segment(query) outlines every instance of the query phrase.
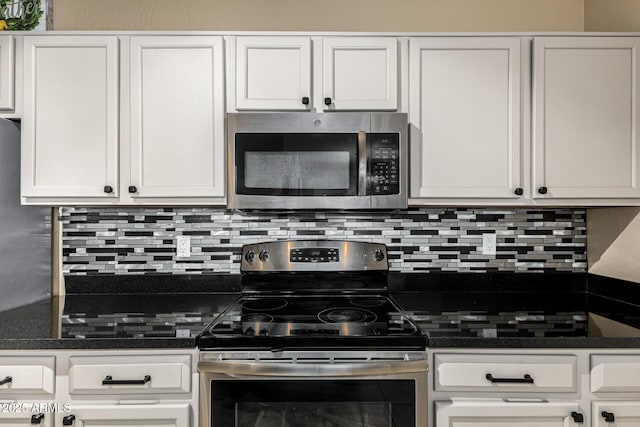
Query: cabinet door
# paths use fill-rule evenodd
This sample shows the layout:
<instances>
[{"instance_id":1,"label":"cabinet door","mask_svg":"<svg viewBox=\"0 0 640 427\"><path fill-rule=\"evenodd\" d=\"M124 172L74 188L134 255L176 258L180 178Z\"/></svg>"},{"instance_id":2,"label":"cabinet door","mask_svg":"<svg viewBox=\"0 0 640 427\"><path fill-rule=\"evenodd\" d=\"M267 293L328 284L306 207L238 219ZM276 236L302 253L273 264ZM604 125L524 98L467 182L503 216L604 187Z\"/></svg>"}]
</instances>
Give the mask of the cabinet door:
<instances>
[{"instance_id":1,"label":"cabinet door","mask_svg":"<svg viewBox=\"0 0 640 427\"><path fill-rule=\"evenodd\" d=\"M520 40L516 38L416 38L410 40L410 120L412 124L411 135L411 183L410 198L519 198L522 186L521 171L520 102Z\"/></svg>"},{"instance_id":2,"label":"cabinet door","mask_svg":"<svg viewBox=\"0 0 640 427\"><path fill-rule=\"evenodd\" d=\"M118 185L118 41L116 37L106 36L24 36L25 99L22 141L22 197L116 197Z\"/></svg>"},{"instance_id":3,"label":"cabinet door","mask_svg":"<svg viewBox=\"0 0 640 427\"><path fill-rule=\"evenodd\" d=\"M131 37L131 174L130 181L132 197L224 197L224 108L223 73L223 43L221 37L196 36L192 37Z\"/></svg>"},{"instance_id":4,"label":"cabinet door","mask_svg":"<svg viewBox=\"0 0 640 427\"><path fill-rule=\"evenodd\" d=\"M635 402L629 401L625 402L615 401L606 402L593 402L592 407L592 427L638 427L640 424L640 402Z\"/></svg>"},{"instance_id":5,"label":"cabinet door","mask_svg":"<svg viewBox=\"0 0 640 427\"><path fill-rule=\"evenodd\" d=\"M307 37L237 37L236 42L236 109L241 110L305 110L311 107L311 40Z\"/></svg>"},{"instance_id":6,"label":"cabinet door","mask_svg":"<svg viewBox=\"0 0 640 427\"><path fill-rule=\"evenodd\" d=\"M71 425L75 427L81 427L134 426L190 427L190 404L158 404L144 405L140 404L104 405L99 404L75 405L70 405L69 411L56 414L57 425Z\"/></svg>"},{"instance_id":7,"label":"cabinet door","mask_svg":"<svg viewBox=\"0 0 640 427\"><path fill-rule=\"evenodd\" d=\"M578 403L568 402L510 402L502 400L485 400L483 401L456 401L436 402L436 427L494 427L498 426L521 427L567 427L584 425L584 414L578 410Z\"/></svg>"},{"instance_id":8,"label":"cabinet door","mask_svg":"<svg viewBox=\"0 0 640 427\"><path fill-rule=\"evenodd\" d=\"M0 111L12 111L14 108L14 87L15 81L14 58L14 36L0 36Z\"/></svg>"},{"instance_id":9,"label":"cabinet door","mask_svg":"<svg viewBox=\"0 0 640 427\"><path fill-rule=\"evenodd\" d=\"M611 198L640 197L640 150L638 146L638 102L640 69L636 64L640 39L619 37L542 37L534 39L534 121L533 125L535 197L570 198Z\"/></svg>"},{"instance_id":10,"label":"cabinet door","mask_svg":"<svg viewBox=\"0 0 640 427\"><path fill-rule=\"evenodd\" d=\"M397 39L390 37L377 37L361 38L341 37L341 38L323 38L323 86L324 108L328 110L397 110L398 78L398 64Z\"/></svg>"}]
</instances>

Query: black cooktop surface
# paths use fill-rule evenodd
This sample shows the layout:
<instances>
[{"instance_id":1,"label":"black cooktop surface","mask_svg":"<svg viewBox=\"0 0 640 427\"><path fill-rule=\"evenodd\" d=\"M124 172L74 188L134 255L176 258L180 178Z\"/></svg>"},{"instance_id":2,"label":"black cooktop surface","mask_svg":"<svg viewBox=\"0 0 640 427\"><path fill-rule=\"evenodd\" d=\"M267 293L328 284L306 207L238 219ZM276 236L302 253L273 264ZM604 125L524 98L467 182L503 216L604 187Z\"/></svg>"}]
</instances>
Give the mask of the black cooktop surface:
<instances>
[{"instance_id":1,"label":"black cooktop surface","mask_svg":"<svg viewBox=\"0 0 640 427\"><path fill-rule=\"evenodd\" d=\"M267 348L271 349L298 348L331 348L340 347L363 348L425 348L425 340L415 325L395 302L384 294L368 295L360 294L338 295L308 294L277 294L257 296L247 295L242 296L222 315L215 320L199 337L199 345L200 349L227 348Z\"/></svg>"}]
</instances>

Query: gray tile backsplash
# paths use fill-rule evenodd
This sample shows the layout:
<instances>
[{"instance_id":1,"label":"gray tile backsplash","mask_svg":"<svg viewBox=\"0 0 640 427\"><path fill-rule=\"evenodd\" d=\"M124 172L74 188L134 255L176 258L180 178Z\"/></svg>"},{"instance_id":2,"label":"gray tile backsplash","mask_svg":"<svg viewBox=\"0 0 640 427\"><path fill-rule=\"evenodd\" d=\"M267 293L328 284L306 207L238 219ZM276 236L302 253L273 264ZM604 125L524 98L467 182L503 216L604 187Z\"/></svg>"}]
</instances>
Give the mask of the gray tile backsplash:
<instances>
[{"instance_id":1,"label":"gray tile backsplash","mask_svg":"<svg viewBox=\"0 0 640 427\"><path fill-rule=\"evenodd\" d=\"M243 214L222 209L204 208L62 208L60 217L63 231L63 269L65 274L134 274L157 273L177 274L220 273L239 274L240 252L243 244L282 239L344 239L385 243L388 247L391 271L444 271L467 272L507 271L511 272L554 271L585 272L587 268L586 241L586 212L582 209L458 209L416 208L394 213L363 212L357 213L312 212L308 213L257 213ZM190 236L192 256L186 259L176 258L176 236ZM497 233L497 255L482 255L482 233Z\"/></svg>"}]
</instances>

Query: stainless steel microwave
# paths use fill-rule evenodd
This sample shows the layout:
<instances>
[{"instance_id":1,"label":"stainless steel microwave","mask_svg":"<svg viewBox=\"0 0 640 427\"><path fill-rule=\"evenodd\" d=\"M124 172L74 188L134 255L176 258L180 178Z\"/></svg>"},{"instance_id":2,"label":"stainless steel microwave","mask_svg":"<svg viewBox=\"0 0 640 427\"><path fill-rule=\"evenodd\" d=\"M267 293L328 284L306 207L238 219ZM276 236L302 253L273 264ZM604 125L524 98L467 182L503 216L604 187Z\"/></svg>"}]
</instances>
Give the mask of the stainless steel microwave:
<instances>
[{"instance_id":1,"label":"stainless steel microwave","mask_svg":"<svg viewBox=\"0 0 640 427\"><path fill-rule=\"evenodd\" d=\"M227 114L228 172L228 207L232 209L286 209L401 209L407 207L407 137L408 123L406 114L378 112L303 113L231 113Z\"/></svg>"}]
</instances>

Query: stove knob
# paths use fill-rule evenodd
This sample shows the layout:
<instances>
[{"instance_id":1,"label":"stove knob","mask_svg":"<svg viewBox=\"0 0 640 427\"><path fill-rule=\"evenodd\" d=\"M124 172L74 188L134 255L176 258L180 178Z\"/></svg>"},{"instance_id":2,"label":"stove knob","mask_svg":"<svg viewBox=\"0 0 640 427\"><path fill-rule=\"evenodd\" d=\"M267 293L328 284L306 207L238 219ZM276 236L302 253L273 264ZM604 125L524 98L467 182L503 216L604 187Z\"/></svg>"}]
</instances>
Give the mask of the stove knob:
<instances>
[{"instance_id":1,"label":"stove knob","mask_svg":"<svg viewBox=\"0 0 640 427\"><path fill-rule=\"evenodd\" d=\"M248 251L245 256L245 260L250 263L253 263L255 256L254 252L252 251Z\"/></svg>"},{"instance_id":2,"label":"stove knob","mask_svg":"<svg viewBox=\"0 0 640 427\"><path fill-rule=\"evenodd\" d=\"M244 332L245 335L251 336L255 335L255 330L253 328L249 327Z\"/></svg>"},{"instance_id":3,"label":"stove knob","mask_svg":"<svg viewBox=\"0 0 640 427\"><path fill-rule=\"evenodd\" d=\"M259 259L263 262L267 262L269 259L269 252L265 250L262 250L259 255Z\"/></svg>"},{"instance_id":4,"label":"stove knob","mask_svg":"<svg viewBox=\"0 0 640 427\"><path fill-rule=\"evenodd\" d=\"M381 262L385 257L383 252L379 250L376 250L374 255L374 259L378 262Z\"/></svg>"},{"instance_id":5,"label":"stove knob","mask_svg":"<svg viewBox=\"0 0 640 427\"><path fill-rule=\"evenodd\" d=\"M267 336L269 335L269 331L266 329L262 329L261 331L260 329L259 335L262 336Z\"/></svg>"}]
</instances>

